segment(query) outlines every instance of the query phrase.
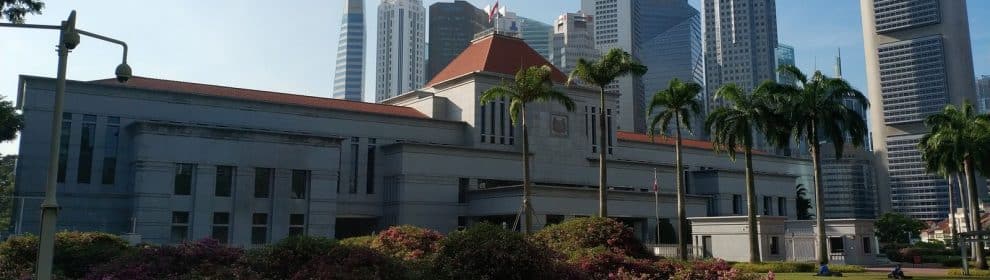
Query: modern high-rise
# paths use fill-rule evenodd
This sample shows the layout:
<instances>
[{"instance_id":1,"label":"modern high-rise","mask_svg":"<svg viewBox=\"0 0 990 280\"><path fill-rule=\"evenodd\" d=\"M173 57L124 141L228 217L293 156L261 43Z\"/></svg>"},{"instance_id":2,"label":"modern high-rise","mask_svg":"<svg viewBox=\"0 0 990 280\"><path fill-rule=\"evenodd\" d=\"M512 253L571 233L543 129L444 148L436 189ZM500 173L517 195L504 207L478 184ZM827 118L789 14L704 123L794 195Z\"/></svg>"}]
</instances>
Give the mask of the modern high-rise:
<instances>
[{"instance_id":1,"label":"modern high-rise","mask_svg":"<svg viewBox=\"0 0 990 280\"><path fill-rule=\"evenodd\" d=\"M463 0L457 0L453 2L438 2L429 6L429 40L427 81L444 68L471 43L476 34L491 27L486 13L480 9Z\"/></svg>"},{"instance_id":2,"label":"modern high-rise","mask_svg":"<svg viewBox=\"0 0 990 280\"><path fill-rule=\"evenodd\" d=\"M425 20L426 12L421 0L382 0L378 7L378 24L376 75L376 89L375 102L380 102L386 99L420 88L426 82L426 37Z\"/></svg>"},{"instance_id":3,"label":"modern high-rise","mask_svg":"<svg viewBox=\"0 0 990 280\"><path fill-rule=\"evenodd\" d=\"M544 59L548 59L550 56L550 51L549 47L551 34L553 33L554 27L546 23L520 16L519 15L518 20L520 27L520 38L522 38L524 42L540 54Z\"/></svg>"},{"instance_id":4,"label":"modern high-rise","mask_svg":"<svg viewBox=\"0 0 990 280\"><path fill-rule=\"evenodd\" d=\"M618 79L606 88L606 91L620 94L619 103L619 119L616 125L623 130L638 131L645 131L647 122L646 109L646 96L667 85L670 78L675 77L689 81L695 81L697 77L704 75L700 63L701 50L700 41L700 19L692 19L698 15L698 11L691 7L686 0L640 0L616 1L582 0L582 11L594 17L595 21L595 47L603 53L615 48L629 52L634 58L648 67L649 71L642 77L625 76Z\"/></svg>"},{"instance_id":5,"label":"modern high-rise","mask_svg":"<svg viewBox=\"0 0 990 280\"><path fill-rule=\"evenodd\" d=\"M594 47L594 22L592 16L582 13L566 13L559 16L555 22L554 29L550 43L550 62L559 69L565 73L570 73L576 65L579 59L594 60L598 59L600 55L599 51Z\"/></svg>"},{"instance_id":6,"label":"modern high-rise","mask_svg":"<svg viewBox=\"0 0 990 280\"><path fill-rule=\"evenodd\" d=\"M776 65L777 33L775 0L703 0L705 35L705 60L706 88L709 95L709 109L724 105L721 100L714 99L716 91L725 84L733 83L748 91L753 89L765 81L773 81L777 79ZM772 150L763 137L756 137L754 147L763 150ZM780 154L787 154L782 151L775 151Z\"/></svg>"},{"instance_id":7,"label":"modern high-rise","mask_svg":"<svg viewBox=\"0 0 990 280\"><path fill-rule=\"evenodd\" d=\"M944 219L948 212L948 194L945 180L927 172L916 145L929 129L922 124L926 117L941 111L948 104L958 104L975 99L973 64L966 1L917 0L913 1L861 0L861 7L868 90L872 107L870 113L872 140L876 158L878 185L882 212L893 211L903 213L915 218L928 221ZM982 180L977 180L979 190L985 190Z\"/></svg>"},{"instance_id":8,"label":"modern high-rise","mask_svg":"<svg viewBox=\"0 0 990 280\"><path fill-rule=\"evenodd\" d=\"M787 65L796 65L794 53L794 47L789 45L783 44L778 44L775 51L776 57L776 65L775 69L779 69L780 66ZM796 78L791 75L782 74L778 72L776 75L778 83L785 84L790 84L792 85L796 83Z\"/></svg>"},{"instance_id":9,"label":"modern high-rise","mask_svg":"<svg viewBox=\"0 0 990 280\"><path fill-rule=\"evenodd\" d=\"M985 114L990 113L990 75L983 75L977 79L977 102L975 102L981 113Z\"/></svg>"},{"instance_id":10,"label":"modern high-rise","mask_svg":"<svg viewBox=\"0 0 990 280\"><path fill-rule=\"evenodd\" d=\"M358 101L362 100L364 65L365 31L364 8L364 0L344 0L344 6L339 37L335 71L332 90L332 98Z\"/></svg>"}]
</instances>

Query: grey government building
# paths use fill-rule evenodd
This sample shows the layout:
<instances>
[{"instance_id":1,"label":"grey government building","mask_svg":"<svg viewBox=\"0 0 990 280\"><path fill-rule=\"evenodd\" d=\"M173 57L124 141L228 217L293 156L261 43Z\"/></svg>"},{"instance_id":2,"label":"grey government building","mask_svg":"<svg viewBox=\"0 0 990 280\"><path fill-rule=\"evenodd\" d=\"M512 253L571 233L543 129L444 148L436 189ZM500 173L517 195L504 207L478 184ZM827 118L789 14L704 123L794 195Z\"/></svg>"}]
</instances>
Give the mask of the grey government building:
<instances>
[{"instance_id":1,"label":"grey government building","mask_svg":"<svg viewBox=\"0 0 990 280\"><path fill-rule=\"evenodd\" d=\"M138 234L143 242L168 243L210 237L241 246L270 243L295 233L339 238L372 233L391 225L412 224L446 232L480 221L512 224L521 202L521 131L510 123L505 102L478 104L479 94L513 75L519 68L550 63L519 39L496 34L477 39L424 87L376 104L141 77L119 84L112 80L67 82L58 178L59 229ZM598 91L580 86L566 86L564 73L553 71L555 86L575 100L577 109L571 112L556 104L535 104L528 107L533 161L535 225L539 228L571 217L595 215L597 206L597 149L606 148L609 154L610 214L633 227L640 239L655 240L656 226L676 217L675 207L672 140L615 130L617 95L607 95L607 108L598 108ZM686 140L684 152L688 184L687 210L690 217L745 215L743 164L713 153L709 142ZM19 196L42 197L49 152L49 138L55 80L47 77L20 76L17 100L26 124L21 136L15 193ZM794 185L810 181L810 164L804 160L761 153L754 157L760 216L796 217ZM27 207L15 207L19 232L38 232L39 222L38 201L26 200ZM604 112L610 120L608 143L596 143L598 131L591 120ZM653 186L654 170L659 173L660 219L655 218Z\"/></svg>"}]
</instances>

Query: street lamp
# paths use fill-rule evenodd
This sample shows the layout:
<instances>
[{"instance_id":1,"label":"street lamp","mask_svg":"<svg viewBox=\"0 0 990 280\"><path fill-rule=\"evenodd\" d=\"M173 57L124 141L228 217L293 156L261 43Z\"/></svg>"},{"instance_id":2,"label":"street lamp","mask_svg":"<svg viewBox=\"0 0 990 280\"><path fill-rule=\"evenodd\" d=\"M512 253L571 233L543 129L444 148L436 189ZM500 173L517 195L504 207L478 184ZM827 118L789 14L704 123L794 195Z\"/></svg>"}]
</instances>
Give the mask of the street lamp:
<instances>
[{"instance_id":1,"label":"street lamp","mask_svg":"<svg viewBox=\"0 0 990 280\"><path fill-rule=\"evenodd\" d=\"M36 273L37 279L48 280L52 279L52 266L58 206L56 199L56 189L60 140L64 93L65 89L67 60L70 50L75 48L80 42L80 34L86 36L121 45L123 49L123 57L122 62L115 70L117 81L122 83L127 81L131 76L131 68L126 64L127 52L127 44L121 41L75 28L76 13L73 9L67 20L61 22L61 25L43 25L0 23L0 27L30 28L39 29L55 29L60 31L59 43L57 47L58 61L56 88L51 131L51 144L47 178L45 188L45 196L41 206L42 211L41 230L38 255L36 266Z\"/></svg>"}]
</instances>

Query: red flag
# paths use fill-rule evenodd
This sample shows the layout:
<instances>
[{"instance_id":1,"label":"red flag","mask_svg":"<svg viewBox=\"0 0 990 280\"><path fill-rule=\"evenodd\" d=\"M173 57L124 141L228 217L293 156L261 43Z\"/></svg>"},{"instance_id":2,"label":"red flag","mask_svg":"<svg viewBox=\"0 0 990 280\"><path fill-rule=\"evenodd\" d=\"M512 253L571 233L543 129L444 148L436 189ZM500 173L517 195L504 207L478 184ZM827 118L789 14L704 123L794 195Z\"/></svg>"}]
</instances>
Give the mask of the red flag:
<instances>
[{"instance_id":1,"label":"red flag","mask_svg":"<svg viewBox=\"0 0 990 280\"><path fill-rule=\"evenodd\" d=\"M498 14L499 4L498 0L496 0L495 4L494 5L489 12L488 17L489 23L491 23L494 17Z\"/></svg>"}]
</instances>

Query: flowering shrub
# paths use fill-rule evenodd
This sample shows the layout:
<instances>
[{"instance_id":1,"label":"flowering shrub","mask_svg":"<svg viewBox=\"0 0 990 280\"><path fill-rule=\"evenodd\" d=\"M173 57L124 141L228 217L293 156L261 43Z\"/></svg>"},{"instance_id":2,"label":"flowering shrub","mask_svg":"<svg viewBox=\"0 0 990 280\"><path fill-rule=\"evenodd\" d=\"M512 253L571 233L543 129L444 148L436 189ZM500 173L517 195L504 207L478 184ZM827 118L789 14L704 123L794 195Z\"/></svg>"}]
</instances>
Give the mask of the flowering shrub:
<instances>
[{"instance_id":1,"label":"flowering shrub","mask_svg":"<svg viewBox=\"0 0 990 280\"><path fill-rule=\"evenodd\" d=\"M56 275L72 278L83 277L92 267L109 261L118 256L128 253L131 249L125 240L117 236L111 234L95 232L75 232L65 231L56 233L55 246L54 265L53 269ZM5 279L30 275L33 271L37 257L38 237L30 235L12 237L0 244L0 271L0 275Z\"/></svg>"},{"instance_id":2,"label":"flowering shrub","mask_svg":"<svg viewBox=\"0 0 990 280\"><path fill-rule=\"evenodd\" d=\"M555 266L554 259L545 248L532 243L519 234L488 223L483 223L471 227L465 230L453 233L441 241L441 247L436 255L434 266L436 273L436 278L445 279L537 279L542 278L557 279L550 274L552 269L547 269Z\"/></svg>"},{"instance_id":3,"label":"flowering shrub","mask_svg":"<svg viewBox=\"0 0 990 280\"><path fill-rule=\"evenodd\" d=\"M265 279L289 279L297 272L303 269L305 265L317 257L324 256L337 245L335 241L327 238L306 236L291 236L280 241L272 245L250 250L245 256L243 261L250 270L258 274Z\"/></svg>"},{"instance_id":4,"label":"flowering shrub","mask_svg":"<svg viewBox=\"0 0 990 280\"><path fill-rule=\"evenodd\" d=\"M619 279L637 279L643 277L647 277L644 279L665 279L673 273L662 275L659 266L654 265L651 261L644 259L637 259L629 257L617 252L598 252L600 253L589 254L581 256L571 261L579 270L588 276L593 279L609 279L621 276ZM632 278L627 277L637 276Z\"/></svg>"},{"instance_id":5,"label":"flowering shrub","mask_svg":"<svg viewBox=\"0 0 990 280\"><path fill-rule=\"evenodd\" d=\"M377 237L373 235L368 235L366 236L360 236L347 238L339 240L339 243L342 245L354 246L371 247L371 242Z\"/></svg>"},{"instance_id":6,"label":"flowering shrub","mask_svg":"<svg viewBox=\"0 0 990 280\"><path fill-rule=\"evenodd\" d=\"M166 246L146 246L139 248L136 253L121 257L94 269L84 279L102 280L119 279L137 280L152 279L202 279L206 278L221 279L234 278L237 274L238 261L243 255L243 249L229 247L211 238L198 241Z\"/></svg>"},{"instance_id":7,"label":"flowering shrub","mask_svg":"<svg viewBox=\"0 0 990 280\"><path fill-rule=\"evenodd\" d=\"M378 250L385 254L406 260L412 260L419 259L433 255L439 250L439 241L443 239L443 235L437 231L406 225L402 226L393 226L382 232L373 239L371 243L371 248Z\"/></svg>"},{"instance_id":8,"label":"flowering shrub","mask_svg":"<svg viewBox=\"0 0 990 280\"><path fill-rule=\"evenodd\" d=\"M709 260L698 260L691 262L689 266L686 266L682 269L676 272L671 279L684 280L711 280L736 279L745 275L745 273L739 271L723 260L719 259L713 259Z\"/></svg>"},{"instance_id":9,"label":"flowering shrub","mask_svg":"<svg viewBox=\"0 0 990 280\"><path fill-rule=\"evenodd\" d=\"M405 271L402 266L396 261L376 251L366 247L337 245L332 248L324 255L318 256L310 261L301 269L293 275L291 279L303 280L312 279L379 279L383 280L396 279L403 279Z\"/></svg>"},{"instance_id":10,"label":"flowering shrub","mask_svg":"<svg viewBox=\"0 0 990 280\"><path fill-rule=\"evenodd\" d=\"M567 256L573 260L584 255L595 254L605 251L610 251L637 258L646 258L651 256L639 240L635 237L630 229L620 222L608 218L592 217L571 219L559 224L547 227L533 235L532 239L537 243L548 247Z\"/></svg>"}]
</instances>

